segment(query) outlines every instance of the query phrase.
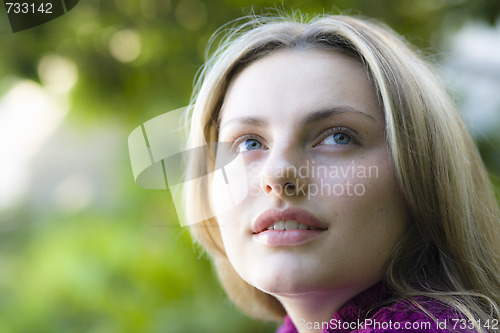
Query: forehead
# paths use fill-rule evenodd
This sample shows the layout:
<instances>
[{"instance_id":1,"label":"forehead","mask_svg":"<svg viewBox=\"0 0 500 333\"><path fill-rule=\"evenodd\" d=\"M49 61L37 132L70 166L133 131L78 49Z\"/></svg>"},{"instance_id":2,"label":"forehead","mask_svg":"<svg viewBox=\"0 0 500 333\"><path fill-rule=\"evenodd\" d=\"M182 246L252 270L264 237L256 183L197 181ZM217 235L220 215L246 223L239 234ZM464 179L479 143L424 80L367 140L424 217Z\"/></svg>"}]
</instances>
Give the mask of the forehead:
<instances>
[{"instance_id":1,"label":"forehead","mask_svg":"<svg viewBox=\"0 0 500 333\"><path fill-rule=\"evenodd\" d=\"M347 107L367 113L377 119L384 118L379 108L375 90L363 65L357 59L334 50L316 49L303 49L301 50L281 50L256 61L247 67L233 79L226 94L219 118L221 125L235 117L250 116L264 117L271 120L282 120L306 116L310 112L338 107Z\"/></svg>"}]
</instances>

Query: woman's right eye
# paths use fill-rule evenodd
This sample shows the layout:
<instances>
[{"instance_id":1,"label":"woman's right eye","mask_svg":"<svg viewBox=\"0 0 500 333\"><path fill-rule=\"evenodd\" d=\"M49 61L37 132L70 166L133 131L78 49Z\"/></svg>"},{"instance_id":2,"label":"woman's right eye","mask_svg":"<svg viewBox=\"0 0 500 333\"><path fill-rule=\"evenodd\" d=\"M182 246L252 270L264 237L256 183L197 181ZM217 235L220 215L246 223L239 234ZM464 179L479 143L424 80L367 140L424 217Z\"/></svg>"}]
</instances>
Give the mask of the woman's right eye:
<instances>
[{"instance_id":1,"label":"woman's right eye","mask_svg":"<svg viewBox=\"0 0 500 333\"><path fill-rule=\"evenodd\" d=\"M252 150L260 149L263 147L262 143L258 140L253 138L249 138L241 142L237 145L237 151L240 152Z\"/></svg>"}]
</instances>

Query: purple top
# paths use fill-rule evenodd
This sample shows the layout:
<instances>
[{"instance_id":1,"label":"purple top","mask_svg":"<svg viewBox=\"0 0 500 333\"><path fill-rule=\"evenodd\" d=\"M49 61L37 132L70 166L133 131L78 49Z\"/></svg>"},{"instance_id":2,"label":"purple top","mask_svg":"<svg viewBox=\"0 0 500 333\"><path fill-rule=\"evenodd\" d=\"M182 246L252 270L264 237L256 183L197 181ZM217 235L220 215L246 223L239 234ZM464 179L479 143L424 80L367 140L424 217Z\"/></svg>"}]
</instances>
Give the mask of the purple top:
<instances>
[{"instance_id":1,"label":"purple top","mask_svg":"<svg viewBox=\"0 0 500 333\"><path fill-rule=\"evenodd\" d=\"M465 320L454 310L440 302L423 297L412 298L430 314L426 313L407 300L388 302L391 295L383 291L382 284L379 283L356 296L342 306L329 322L319 323L301 321L297 322L298 327L321 329L321 333L346 332L360 333L401 332L426 333L471 332L478 332L471 327L471 323ZM277 333L299 333L290 318L286 316L283 325L279 327Z\"/></svg>"}]
</instances>

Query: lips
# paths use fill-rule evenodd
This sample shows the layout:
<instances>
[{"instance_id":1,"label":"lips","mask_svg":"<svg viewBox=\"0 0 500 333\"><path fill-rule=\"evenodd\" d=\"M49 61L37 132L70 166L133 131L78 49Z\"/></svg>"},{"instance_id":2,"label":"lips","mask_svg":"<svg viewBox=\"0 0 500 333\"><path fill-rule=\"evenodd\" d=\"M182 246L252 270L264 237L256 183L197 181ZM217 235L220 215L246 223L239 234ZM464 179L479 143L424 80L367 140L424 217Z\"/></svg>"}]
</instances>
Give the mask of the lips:
<instances>
[{"instance_id":1,"label":"lips","mask_svg":"<svg viewBox=\"0 0 500 333\"><path fill-rule=\"evenodd\" d=\"M272 209L264 212L258 216L253 225L253 231L255 235L268 230L277 230L287 232L288 230L315 231L327 230L326 225L306 210L298 208L289 208L284 210Z\"/></svg>"}]
</instances>

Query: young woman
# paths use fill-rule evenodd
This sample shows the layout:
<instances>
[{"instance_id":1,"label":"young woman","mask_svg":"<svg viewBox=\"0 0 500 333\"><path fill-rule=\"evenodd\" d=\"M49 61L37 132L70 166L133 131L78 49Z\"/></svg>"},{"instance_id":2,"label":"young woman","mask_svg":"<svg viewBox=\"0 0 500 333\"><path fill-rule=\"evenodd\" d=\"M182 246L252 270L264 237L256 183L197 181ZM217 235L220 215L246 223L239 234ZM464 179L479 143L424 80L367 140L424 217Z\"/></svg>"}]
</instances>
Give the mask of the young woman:
<instances>
[{"instance_id":1,"label":"young woman","mask_svg":"<svg viewBox=\"0 0 500 333\"><path fill-rule=\"evenodd\" d=\"M214 217L192 225L191 231L212 257L223 286L236 305L253 317L284 321L278 332L352 331L357 332L484 332L499 329L500 280L499 267L500 226L497 202L478 152L462 122L458 111L428 64L389 29L369 20L343 16L320 16L306 22L296 17L266 17L254 18L229 32L203 68L192 102L190 146L201 146L206 142L229 142L229 154L237 154L243 161L247 195L233 205L222 193L224 184L213 179L188 185L185 191L188 218L197 223L193 215ZM227 145L220 145L212 160L193 156L190 162L191 173L210 174Z\"/></svg>"}]
</instances>

